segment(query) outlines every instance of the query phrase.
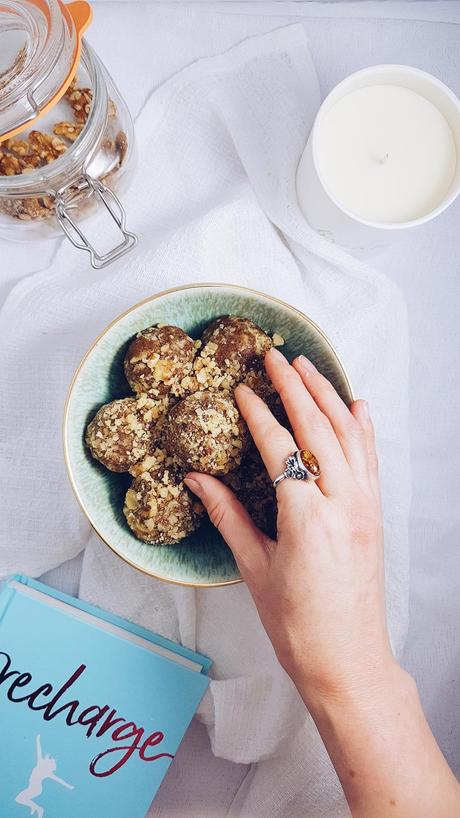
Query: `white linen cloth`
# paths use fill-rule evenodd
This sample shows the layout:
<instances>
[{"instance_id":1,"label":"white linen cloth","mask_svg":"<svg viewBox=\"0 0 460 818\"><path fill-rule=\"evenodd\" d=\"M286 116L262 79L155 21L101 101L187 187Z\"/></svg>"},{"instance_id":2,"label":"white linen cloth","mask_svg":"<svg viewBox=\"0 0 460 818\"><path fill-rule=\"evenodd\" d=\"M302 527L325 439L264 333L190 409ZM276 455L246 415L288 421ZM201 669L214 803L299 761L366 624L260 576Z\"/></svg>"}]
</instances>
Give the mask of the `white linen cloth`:
<instances>
[{"instance_id":1,"label":"white linen cloth","mask_svg":"<svg viewBox=\"0 0 460 818\"><path fill-rule=\"evenodd\" d=\"M319 238L306 224L296 204L294 181L296 166L319 102L319 92L303 29L295 25L245 41L223 55L199 61L170 80L150 97L136 121L140 165L129 193L124 196L129 226L141 237L137 250L100 273L89 268L87 257L61 242L46 269L15 284L0 313L0 367L16 376L5 384L0 397L3 428L15 433L2 438L6 466L3 503L5 528L0 559L0 576L19 570L37 576L75 555L87 544L80 587L80 596L209 654L214 659L214 679L199 714L208 728L214 754L239 762L255 763L234 803L232 816L339 818L349 814L326 752L292 684L278 665L245 586L202 591L165 585L139 574L114 557L91 531L73 499L62 461L60 429L65 392L75 365L96 334L118 313L154 291L190 281L233 281L270 292L302 308L331 335L359 393L369 398L379 440L386 529L386 569L389 625L395 650L401 650L407 628L409 483L406 386L408 361L405 310L399 291L388 280Z\"/></svg>"}]
</instances>

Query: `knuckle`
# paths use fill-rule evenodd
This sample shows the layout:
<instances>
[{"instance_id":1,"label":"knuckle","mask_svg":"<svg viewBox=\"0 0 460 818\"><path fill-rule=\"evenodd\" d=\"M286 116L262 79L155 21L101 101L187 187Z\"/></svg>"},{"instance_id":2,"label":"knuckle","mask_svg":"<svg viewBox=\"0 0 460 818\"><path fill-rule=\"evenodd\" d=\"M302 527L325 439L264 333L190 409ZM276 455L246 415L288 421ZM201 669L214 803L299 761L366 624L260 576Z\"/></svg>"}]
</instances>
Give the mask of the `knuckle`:
<instances>
[{"instance_id":1,"label":"knuckle","mask_svg":"<svg viewBox=\"0 0 460 818\"><path fill-rule=\"evenodd\" d=\"M312 436L319 435L323 435L331 432L332 426L330 422L326 416L319 412L315 412L307 421L308 431L311 432Z\"/></svg>"},{"instance_id":2,"label":"knuckle","mask_svg":"<svg viewBox=\"0 0 460 818\"><path fill-rule=\"evenodd\" d=\"M302 392L306 389L299 374L292 366L283 368L283 376L277 387L277 390L282 400L292 398L293 388L297 393L300 391Z\"/></svg>"},{"instance_id":3,"label":"knuckle","mask_svg":"<svg viewBox=\"0 0 460 818\"><path fill-rule=\"evenodd\" d=\"M290 378L285 378L282 383L277 390L280 398L283 404L284 405L288 404L291 400L292 396L292 383Z\"/></svg>"},{"instance_id":4,"label":"knuckle","mask_svg":"<svg viewBox=\"0 0 460 818\"><path fill-rule=\"evenodd\" d=\"M211 504L207 509L208 515L213 525L219 530L220 530L224 522L226 514L226 507L224 503L220 500L216 502Z\"/></svg>"}]
</instances>

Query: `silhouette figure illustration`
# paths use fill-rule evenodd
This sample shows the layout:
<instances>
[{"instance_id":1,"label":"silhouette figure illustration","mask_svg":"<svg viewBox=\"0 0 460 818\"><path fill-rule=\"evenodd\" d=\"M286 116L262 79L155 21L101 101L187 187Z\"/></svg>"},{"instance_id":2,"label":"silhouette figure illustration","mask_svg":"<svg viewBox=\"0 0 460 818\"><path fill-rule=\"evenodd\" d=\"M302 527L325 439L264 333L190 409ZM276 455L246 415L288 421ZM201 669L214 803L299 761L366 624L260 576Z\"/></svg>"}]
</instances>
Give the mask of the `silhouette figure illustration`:
<instances>
[{"instance_id":1,"label":"silhouette figure illustration","mask_svg":"<svg viewBox=\"0 0 460 818\"><path fill-rule=\"evenodd\" d=\"M44 808L38 805L33 799L42 794L43 788L43 782L47 779L51 780L71 790L74 788L55 774L57 766L57 761L48 754L43 756L40 739L40 734L36 738L36 765L32 770L27 788L18 794L15 800L19 804L23 805L30 808L30 815L35 815L39 818L43 818L44 814Z\"/></svg>"}]
</instances>

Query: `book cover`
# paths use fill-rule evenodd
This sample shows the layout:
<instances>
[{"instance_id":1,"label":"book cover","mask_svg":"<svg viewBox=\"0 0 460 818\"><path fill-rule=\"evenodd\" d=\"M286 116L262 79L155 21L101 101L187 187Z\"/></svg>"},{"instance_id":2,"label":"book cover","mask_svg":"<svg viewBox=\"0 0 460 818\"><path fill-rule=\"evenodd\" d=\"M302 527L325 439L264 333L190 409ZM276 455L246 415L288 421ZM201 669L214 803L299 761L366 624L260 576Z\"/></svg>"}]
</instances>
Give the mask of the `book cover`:
<instances>
[{"instance_id":1,"label":"book cover","mask_svg":"<svg viewBox=\"0 0 460 818\"><path fill-rule=\"evenodd\" d=\"M208 685L209 659L124 620L23 576L8 579L0 593L0 815L4 818L25 818L29 815L45 818L97 818L105 814L115 818L144 818Z\"/></svg>"}]
</instances>

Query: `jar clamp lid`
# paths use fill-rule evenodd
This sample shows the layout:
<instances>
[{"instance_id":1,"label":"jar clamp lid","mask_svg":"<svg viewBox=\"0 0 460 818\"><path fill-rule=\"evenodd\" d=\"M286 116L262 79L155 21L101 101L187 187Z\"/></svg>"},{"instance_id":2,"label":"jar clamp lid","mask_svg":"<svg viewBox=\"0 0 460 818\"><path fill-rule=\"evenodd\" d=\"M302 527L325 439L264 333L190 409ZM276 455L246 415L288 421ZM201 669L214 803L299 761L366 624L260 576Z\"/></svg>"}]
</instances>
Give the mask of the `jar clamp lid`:
<instances>
[{"instance_id":1,"label":"jar clamp lid","mask_svg":"<svg viewBox=\"0 0 460 818\"><path fill-rule=\"evenodd\" d=\"M82 36L92 20L92 11L88 1L80 0L66 4L60 0L0 0L0 156L3 143L35 126L35 122L56 106L72 85L85 48ZM74 245L89 252L92 266L96 268L103 267L129 250L137 241L136 236L126 230L124 209L114 192L100 178L94 178L87 168L91 158L90 131L97 138L97 127L91 115L80 138L70 154L76 154L76 175L54 184L51 177L37 170L27 174L26 187L31 188L35 176L40 189L37 195L44 195L54 202L54 214L59 225ZM99 254L70 213L75 207L75 200L88 197L104 205L122 235L121 241L105 253ZM5 178L9 193L21 201L25 188L13 193L15 185L20 185L19 176ZM56 169L63 170L62 159L57 159ZM107 99L103 88L103 94L98 106L103 107L102 100ZM48 173L54 174L52 166L48 165ZM85 143L90 152L85 155L84 148Z\"/></svg>"},{"instance_id":2,"label":"jar clamp lid","mask_svg":"<svg viewBox=\"0 0 460 818\"><path fill-rule=\"evenodd\" d=\"M16 0L3 0L0 7L0 143L22 132L57 103L65 93L75 76L81 55L82 36L92 20L92 7L84 0L79 0L66 5L59 0L55 3L44 0L28 0L19 4Z\"/></svg>"}]
</instances>

